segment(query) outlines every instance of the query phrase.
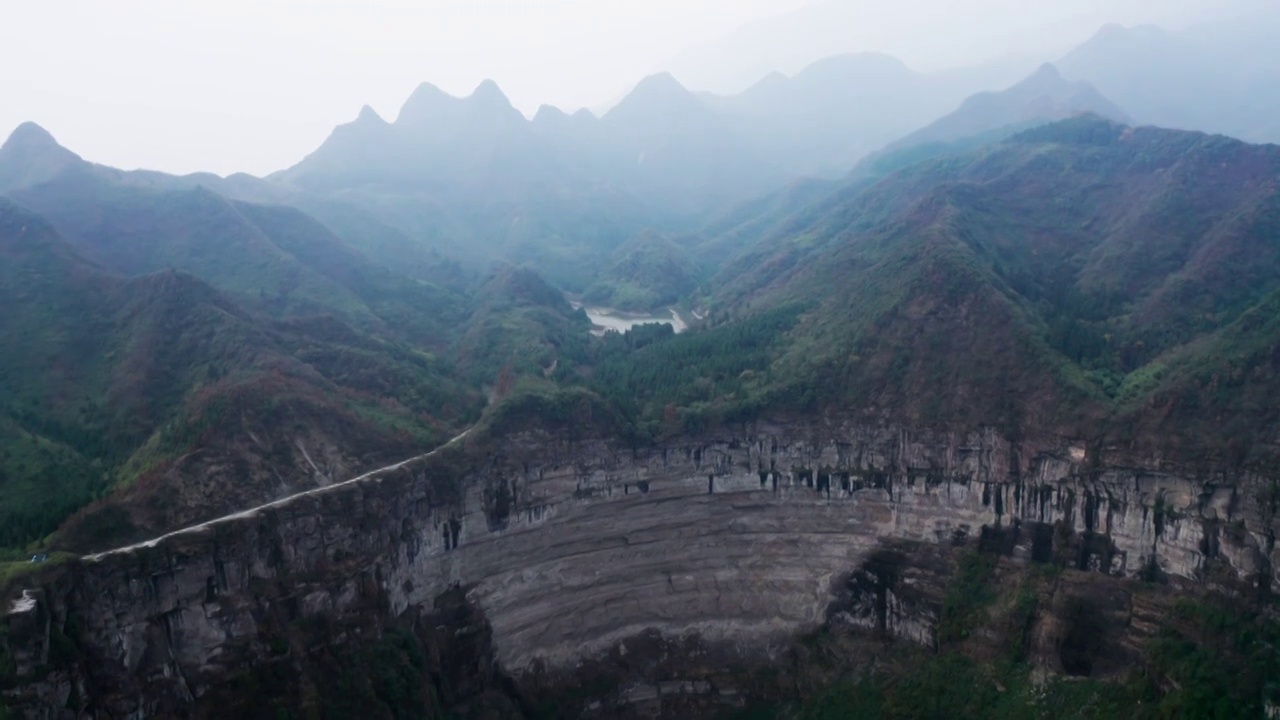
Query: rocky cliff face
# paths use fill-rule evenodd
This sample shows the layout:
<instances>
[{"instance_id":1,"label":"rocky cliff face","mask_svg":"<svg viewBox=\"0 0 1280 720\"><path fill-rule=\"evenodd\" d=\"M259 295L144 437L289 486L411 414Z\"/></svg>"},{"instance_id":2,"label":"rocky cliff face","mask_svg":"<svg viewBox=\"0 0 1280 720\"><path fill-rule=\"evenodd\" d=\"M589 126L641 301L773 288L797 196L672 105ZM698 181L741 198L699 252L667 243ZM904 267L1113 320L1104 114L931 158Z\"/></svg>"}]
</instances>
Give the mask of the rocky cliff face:
<instances>
[{"instance_id":1,"label":"rocky cliff face","mask_svg":"<svg viewBox=\"0 0 1280 720\"><path fill-rule=\"evenodd\" d=\"M330 642L379 633L408 617L429 615L451 591L464 593L486 640L478 656L471 647L468 662L510 678L516 695L550 695L604 664L626 665L625 680L579 711L605 713L673 695L732 698L743 690L662 664L676 654L690 659L683 667L766 664L796 635L836 618L926 644L936 642L936 598L876 579L886 541L943 546L971 541L1030 562L1063 559L1078 568L1114 576L1166 576L1241 593L1267 591L1277 579L1277 481L1251 473L1206 475L1059 438L1012 442L989 430L962 435L812 422L748 427L652 448L632 448L611 440L568 441L532 434L416 461L362 481L307 495L138 547L75 563L8 612L8 644L18 680L6 700L30 717L59 717L80 709L97 718L211 714L210 702L245 665L278 652L276 628L320 619L349 624ZM77 658L50 672L51 637L72 638Z\"/></svg>"}]
</instances>

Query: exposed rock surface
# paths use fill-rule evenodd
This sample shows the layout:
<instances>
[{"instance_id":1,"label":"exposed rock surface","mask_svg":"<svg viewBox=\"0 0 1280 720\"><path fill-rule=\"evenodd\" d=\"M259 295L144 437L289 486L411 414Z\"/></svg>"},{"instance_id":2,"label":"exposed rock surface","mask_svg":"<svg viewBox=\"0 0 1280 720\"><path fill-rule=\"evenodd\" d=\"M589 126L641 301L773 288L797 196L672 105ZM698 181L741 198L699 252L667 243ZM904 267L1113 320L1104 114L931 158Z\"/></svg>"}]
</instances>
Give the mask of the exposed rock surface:
<instances>
[{"instance_id":1,"label":"exposed rock surface","mask_svg":"<svg viewBox=\"0 0 1280 720\"><path fill-rule=\"evenodd\" d=\"M834 618L928 644L935 624L932 590L876 586L886 540L946 544L976 540L1029 562L1067 553L1073 565L1114 576L1160 575L1207 583L1239 594L1272 587L1277 567L1275 481L1248 473L1212 476L1063 439L1011 442L990 430L963 435L817 423L758 426L640 450L607 440L569 441L533 434L510 439L495 450L442 453L362 481L318 492L145 546L73 564L27 611L8 615L10 655L47 653L48 636L35 617L73 633L85 661L43 677L19 667L22 683L8 698L30 717L59 717L40 708L77 706L96 718L190 714L249 658L266 655L270 622L313 618L362 619L372 634L435 603L459 586L492 628L492 655L517 686L537 695L595 663L626 657L630 642L669 656L667 643L690 642L716 664L760 665L778 657L791 637ZM655 665L635 661L635 675L653 680L615 689L614 701L642 703L664 693L730 698L742 689L654 675ZM1068 643L1051 627L1036 630L1042 643Z\"/></svg>"}]
</instances>

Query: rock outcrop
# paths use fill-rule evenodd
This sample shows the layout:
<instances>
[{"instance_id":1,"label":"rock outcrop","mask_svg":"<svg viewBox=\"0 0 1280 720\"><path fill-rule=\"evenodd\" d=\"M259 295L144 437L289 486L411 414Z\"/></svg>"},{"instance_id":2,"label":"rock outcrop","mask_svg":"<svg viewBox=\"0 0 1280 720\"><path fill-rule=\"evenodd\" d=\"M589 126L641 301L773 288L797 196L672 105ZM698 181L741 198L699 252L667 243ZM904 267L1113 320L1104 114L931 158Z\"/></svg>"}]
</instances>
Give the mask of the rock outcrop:
<instances>
[{"instance_id":1,"label":"rock outcrop","mask_svg":"<svg viewBox=\"0 0 1280 720\"><path fill-rule=\"evenodd\" d=\"M815 423L754 426L656 447L634 448L613 440L568 441L534 434L435 455L359 482L312 493L142 546L72 563L59 578L32 592L8 614L10 656L48 656L50 633L72 635L82 659L67 670L39 675L33 661L18 667L18 687L7 692L8 701L31 717L60 717L41 708L73 706L96 718L192 714L249 658L268 653L269 624L317 618L363 618L372 634L428 607L457 587L492 629L492 658L516 686L545 688L648 637L653 648L688 640L723 663L766 664L797 633L817 628L834 615L922 643L933 642L927 601L875 589L875 554L887 539L942 544L975 541L1029 562L1056 559L1110 576L1164 576L1245 593L1268 590L1276 580L1277 484L1270 478L1248 473L1208 475L1064 439L1012 442L992 430L962 434ZM664 692L733 694L736 689L667 679L665 685L639 683L614 695L639 701ZM848 597L859 567L870 578L860 609Z\"/></svg>"}]
</instances>

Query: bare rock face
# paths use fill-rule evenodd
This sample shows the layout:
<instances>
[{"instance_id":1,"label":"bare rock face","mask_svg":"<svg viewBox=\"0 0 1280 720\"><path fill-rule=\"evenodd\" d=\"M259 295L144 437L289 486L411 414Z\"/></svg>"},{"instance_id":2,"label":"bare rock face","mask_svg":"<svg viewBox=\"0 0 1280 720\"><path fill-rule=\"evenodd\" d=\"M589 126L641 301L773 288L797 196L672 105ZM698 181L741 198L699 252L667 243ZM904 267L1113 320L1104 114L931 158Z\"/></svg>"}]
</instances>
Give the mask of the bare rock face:
<instances>
[{"instance_id":1,"label":"bare rock face","mask_svg":"<svg viewBox=\"0 0 1280 720\"><path fill-rule=\"evenodd\" d=\"M75 563L39 604L56 628L73 621L85 662L9 693L21 709L49 683L78 684L78 709L97 717L138 717L169 713L194 714L245 660L265 653L269 623L313 618L362 619L373 634L458 587L491 627L493 660L516 686L542 693L599 662L634 662L635 683L611 691L615 702L650 702L662 695L731 697L742 690L702 679L682 680L675 669L638 659L647 652L669 657L677 646L716 665L762 665L776 659L791 637L829 621L876 629L926 645L935 641L937 588L884 580L897 567L929 572L928 558L895 563L891 540L938 545L976 541L1025 561L1063 559L1075 567L1117 577L1157 574L1249 593L1276 581L1276 511L1271 480L1249 475L1203 475L1059 438L1013 443L990 430L961 435L815 423L800 425L761 425L660 447L634 448L608 440L567 441L540 435L517 437L466 459L438 456L136 547ZM1038 628L1038 643L1075 648L1058 656L1078 669L1098 656L1084 638L1058 637L1054 628ZM1089 618L1118 612L1115 598L1087 597ZM30 645L40 633L10 634L10 643Z\"/></svg>"}]
</instances>

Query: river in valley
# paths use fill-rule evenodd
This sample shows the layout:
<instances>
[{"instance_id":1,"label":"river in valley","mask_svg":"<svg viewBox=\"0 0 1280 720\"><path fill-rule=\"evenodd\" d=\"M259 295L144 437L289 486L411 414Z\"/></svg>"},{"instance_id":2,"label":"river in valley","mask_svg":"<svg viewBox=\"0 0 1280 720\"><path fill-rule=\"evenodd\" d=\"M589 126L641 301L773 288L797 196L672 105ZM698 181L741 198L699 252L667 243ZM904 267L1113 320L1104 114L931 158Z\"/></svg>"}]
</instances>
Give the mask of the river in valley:
<instances>
[{"instance_id":1,"label":"river in valley","mask_svg":"<svg viewBox=\"0 0 1280 720\"><path fill-rule=\"evenodd\" d=\"M599 336L611 331L622 333L638 325L654 323L671 325L677 334L686 330L688 325L675 308L668 308L665 314L645 313L633 313L607 308L586 306L579 302L571 301L572 306L576 309L580 308L585 311L592 323L592 334Z\"/></svg>"}]
</instances>

